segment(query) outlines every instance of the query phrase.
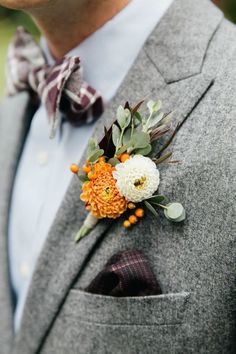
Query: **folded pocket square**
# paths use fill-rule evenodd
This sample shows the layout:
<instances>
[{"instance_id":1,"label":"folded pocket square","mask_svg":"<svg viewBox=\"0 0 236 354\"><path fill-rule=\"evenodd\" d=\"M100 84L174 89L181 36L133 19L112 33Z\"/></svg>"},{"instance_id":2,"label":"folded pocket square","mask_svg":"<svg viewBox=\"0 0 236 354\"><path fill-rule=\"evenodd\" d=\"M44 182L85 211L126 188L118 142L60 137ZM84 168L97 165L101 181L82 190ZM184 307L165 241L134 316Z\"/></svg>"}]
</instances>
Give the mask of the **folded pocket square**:
<instances>
[{"instance_id":1,"label":"folded pocket square","mask_svg":"<svg viewBox=\"0 0 236 354\"><path fill-rule=\"evenodd\" d=\"M161 289L151 268L148 260L143 253L137 250L128 250L126 251L122 251L112 256L106 264L102 271L97 275L91 283L85 290L90 293L114 296L118 297L133 296L157 295L162 293Z\"/></svg>"}]
</instances>

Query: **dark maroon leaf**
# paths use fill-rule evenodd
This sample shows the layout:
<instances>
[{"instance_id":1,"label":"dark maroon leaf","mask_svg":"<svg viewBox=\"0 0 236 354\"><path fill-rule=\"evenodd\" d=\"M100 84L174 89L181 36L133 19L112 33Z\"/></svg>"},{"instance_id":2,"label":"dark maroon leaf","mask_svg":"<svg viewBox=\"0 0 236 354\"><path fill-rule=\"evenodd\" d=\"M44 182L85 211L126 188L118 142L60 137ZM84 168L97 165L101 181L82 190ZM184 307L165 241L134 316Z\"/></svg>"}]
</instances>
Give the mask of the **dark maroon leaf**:
<instances>
[{"instance_id":1,"label":"dark maroon leaf","mask_svg":"<svg viewBox=\"0 0 236 354\"><path fill-rule=\"evenodd\" d=\"M180 123L178 123L175 129L170 137L160 150L157 155L157 157L160 157L161 154L171 143L178 131L180 126Z\"/></svg>"},{"instance_id":2,"label":"dark maroon leaf","mask_svg":"<svg viewBox=\"0 0 236 354\"><path fill-rule=\"evenodd\" d=\"M124 109L129 109L131 112L131 108L128 101L127 100L124 106Z\"/></svg>"},{"instance_id":3,"label":"dark maroon leaf","mask_svg":"<svg viewBox=\"0 0 236 354\"><path fill-rule=\"evenodd\" d=\"M105 126L104 129L104 136L100 142L99 143L99 148L104 150L104 155L110 158L114 156L115 152L115 148L112 141L112 125L108 130Z\"/></svg>"},{"instance_id":4,"label":"dark maroon leaf","mask_svg":"<svg viewBox=\"0 0 236 354\"><path fill-rule=\"evenodd\" d=\"M136 105L132 110L132 114L135 114L139 109L144 102L146 100L143 100L138 103Z\"/></svg>"}]
</instances>

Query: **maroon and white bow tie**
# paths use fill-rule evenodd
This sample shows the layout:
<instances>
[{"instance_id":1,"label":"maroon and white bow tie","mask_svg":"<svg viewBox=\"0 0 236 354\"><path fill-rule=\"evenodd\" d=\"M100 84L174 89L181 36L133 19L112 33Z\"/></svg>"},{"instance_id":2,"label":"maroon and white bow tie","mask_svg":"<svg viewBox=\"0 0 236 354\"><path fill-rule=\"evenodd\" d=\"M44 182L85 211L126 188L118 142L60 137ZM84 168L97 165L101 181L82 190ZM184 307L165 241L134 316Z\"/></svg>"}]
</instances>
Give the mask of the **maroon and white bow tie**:
<instances>
[{"instance_id":1,"label":"maroon and white bow tie","mask_svg":"<svg viewBox=\"0 0 236 354\"><path fill-rule=\"evenodd\" d=\"M14 95L21 91L27 90L37 95L46 109L51 127L50 136L54 136L58 124L60 112L64 113L68 121L72 124L76 126L86 123L90 123L95 120L103 113L104 107L102 97L98 92L82 79L80 59L78 56L66 57L57 62L52 66L48 65L45 57L41 49L30 34L23 28L19 26L9 47L7 59L7 95Z\"/></svg>"}]
</instances>

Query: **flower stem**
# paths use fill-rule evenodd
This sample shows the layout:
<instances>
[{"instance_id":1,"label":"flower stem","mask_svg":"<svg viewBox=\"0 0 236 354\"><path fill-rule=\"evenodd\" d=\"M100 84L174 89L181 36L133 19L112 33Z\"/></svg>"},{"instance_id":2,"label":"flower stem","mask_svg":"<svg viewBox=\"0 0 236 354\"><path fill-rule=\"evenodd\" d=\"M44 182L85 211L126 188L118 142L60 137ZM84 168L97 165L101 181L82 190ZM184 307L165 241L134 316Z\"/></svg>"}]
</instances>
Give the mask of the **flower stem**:
<instances>
[{"instance_id":1,"label":"flower stem","mask_svg":"<svg viewBox=\"0 0 236 354\"><path fill-rule=\"evenodd\" d=\"M75 240L76 244L78 242L84 237L89 234L96 225L98 223L99 219L92 215L94 214L90 213L89 213L84 221L84 222L80 229L76 235Z\"/></svg>"},{"instance_id":2,"label":"flower stem","mask_svg":"<svg viewBox=\"0 0 236 354\"><path fill-rule=\"evenodd\" d=\"M134 117L132 114L131 121L131 133L130 138L134 137L133 136L134 130Z\"/></svg>"},{"instance_id":3,"label":"flower stem","mask_svg":"<svg viewBox=\"0 0 236 354\"><path fill-rule=\"evenodd\" d=\"M147 129L145 130L148 130L149 123L152 116L153 116L153 111L149 116L146 122L146 125Z\"/></svg>"},{"instance_id":4,"label":"flower stem","mask_svg":"<svg viewBox=\"0 0 236 354\"><path fill-rule=\"evenodd\" d=\"M76 244L77 243L91 231L91 229L83 225L80 229L76 235L75 240Z\"/></svg>"},{"instance_id":5,"label":"flower stem","mask_svg":"<svg viewBox=\"0 0 236 354\"><path fill-rule=\"evenodd\" d=\"M119 142L116 148L115 155L116 155L118 150L119 150L122 145L123 136L125 131L125 129L124 127L121 131L121 133L120 137Z\"/></svg>"},{"instance_id":6,"label":"flower stem","mask_svg":"<svg viewBox=\"0 0 236 354\"><path fill-rule=\"evenodd\" d=\"M168 209L169 208L161 204L155 204L164 209Z\"/></svg>"}]
</instances>

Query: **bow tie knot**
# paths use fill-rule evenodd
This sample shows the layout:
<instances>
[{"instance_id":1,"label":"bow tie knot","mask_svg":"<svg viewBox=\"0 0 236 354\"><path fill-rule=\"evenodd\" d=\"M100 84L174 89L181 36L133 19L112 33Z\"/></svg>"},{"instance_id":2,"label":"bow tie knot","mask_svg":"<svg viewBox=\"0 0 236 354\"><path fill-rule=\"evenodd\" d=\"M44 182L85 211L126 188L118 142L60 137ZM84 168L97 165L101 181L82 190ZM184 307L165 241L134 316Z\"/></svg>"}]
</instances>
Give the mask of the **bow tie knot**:
<instances>
[{"instance_id":1,"label":"bow tie knot","mask_svg":"<svg viewBox=\"0 0 236 354\"><path fill-rule=\"evenodd\" d=\"M52 66L48 65L45 57L42 51L33 38L24 28L19 27L8 49L7 64L7 95L14 95L19 92L26 90L37 95L46 109L51 127L50 136L54 136L58 124L60 111L65 114L67 121L76 126L86 123L90 123L98 118L103 112L104 107L102 97L98 92L82 79L82 72L80 60L79 56L65 57L58 61Z\"/></svg>"}]
</instances>

